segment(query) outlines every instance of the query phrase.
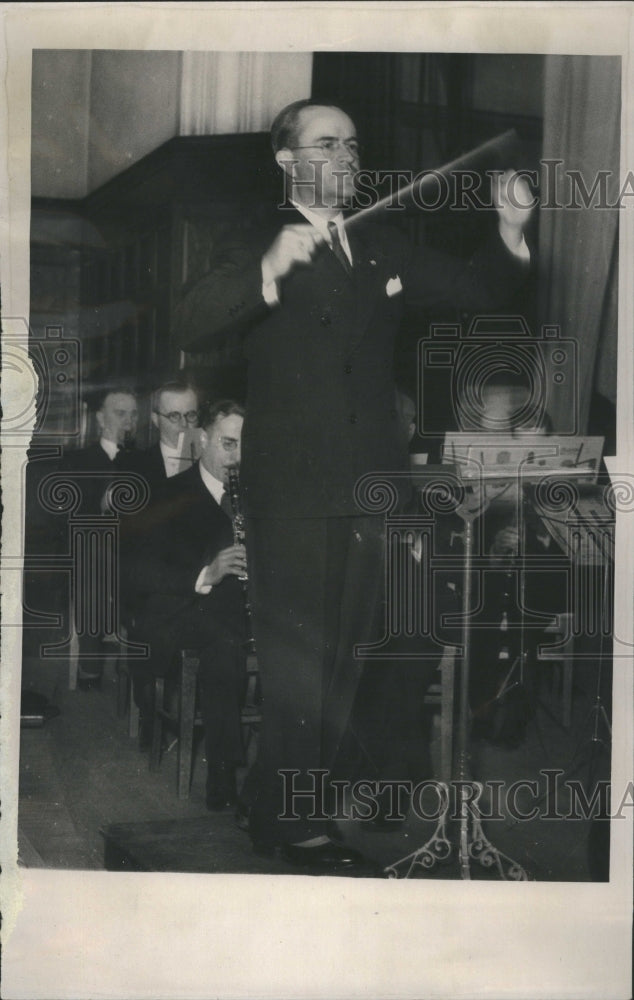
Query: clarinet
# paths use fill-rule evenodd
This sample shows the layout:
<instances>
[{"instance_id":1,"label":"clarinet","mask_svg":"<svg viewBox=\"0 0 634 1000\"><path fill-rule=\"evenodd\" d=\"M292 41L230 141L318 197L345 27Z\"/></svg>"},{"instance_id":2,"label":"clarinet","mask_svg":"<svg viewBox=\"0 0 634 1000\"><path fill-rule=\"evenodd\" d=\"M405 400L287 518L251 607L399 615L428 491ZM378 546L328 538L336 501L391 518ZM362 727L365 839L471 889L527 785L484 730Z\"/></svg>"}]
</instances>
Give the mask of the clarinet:
<instances>
[{"instance_id":1,"label":"clarinet","mask_svg":"<svg viewBox=\"0 0 634 1000\"><path fill-rule=\"evenodd\" d=\"M232 512L233 539L235 545L245 545L246 540L245 519L241 506L239 474L238 466L228 468L228 491L230 499ZM255 652L255 646L252 627L252 610L248 590L248 574L243 574L238 577L242 584L243 595L247 628L247 636L246 647L251 652Z\"/></svg>"}]
</instances>

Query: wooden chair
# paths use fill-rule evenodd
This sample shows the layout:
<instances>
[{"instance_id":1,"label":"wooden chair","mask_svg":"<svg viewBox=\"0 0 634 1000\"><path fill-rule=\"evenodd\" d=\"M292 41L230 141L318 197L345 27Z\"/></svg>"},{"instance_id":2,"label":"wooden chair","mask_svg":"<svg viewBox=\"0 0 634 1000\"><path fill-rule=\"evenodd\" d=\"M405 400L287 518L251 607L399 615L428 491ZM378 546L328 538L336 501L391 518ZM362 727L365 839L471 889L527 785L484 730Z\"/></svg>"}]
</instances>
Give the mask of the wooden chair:
<instances>
[{"instance_id":1,"label":"wooden chair","mask_svg":"<svg viewBox=\"0 0 634 1000\"><path fill-rule=\"evenodd\" d=\"M116 667L117 697L117 715L121 718L128 713L128 736L132 739L138 738L139 733L140 713L134 699L132 674L129 661L125 655L120 655L117 660Z\"/></svg>"},{"instance_id":2,"label":"wooden chair","mask_svg":"<svg viewBox=\"0 0 634 1000\"><path fill-rule=\"evenodd\" d=\"M180 799L189 798L193 759L194 734L196 727L202 727L202 720L196 710L196 691L200 661L196 650L184 649L179 652L179 684L178 709L173 713L165 703L165 680L161 676L155 679L154 700L155 708L149 766L152 771L160 766L162 739L165 725L176 731L178 740L177 775L177 794ZM449 783L452 777L454 698L455 648L446 646L439 666L440 674L439 682L429 687L424 703L429 706L440 706L440 780ZM241 715L247 760L252 763L254 738L263 717L258 695L258 672L256 656L250 654L247 658L247 693Z\"/></svg>"},{"instance_id":3,"label":"wooden chair","mask_svg":"<svg viewBox=\"0 0 634 1000\"><path fill-rule=\"evenodd\" d=\"M196 727L202 727L202 719L197 711L196 698L200 660L198 651L184 648L179 654L179 683L178 706L175 712L170 711L170 707L165 705L165 680L162 676L155 679L153 728L149 762L150 770L157 770L160 764L162 739L165 725L176 732L178 741L177 762L177 794L179 799L189 798L193 763L194 734ZM250 653L247 657L247 693L241 715L247 759L252 758L252 741L261 722L261 709L258 703L258 671L256 657Z\"/></svg>"},{"instance_id":4,"label":"wooden chair","mask_svg":"<svg viewBox=\"0 0 634 1000\"><path fill-rule=\"evenodd\" d=\"M132 676L128 659L123 651L117 652L117 647L113 645L112 651L104 655L104 659L113 658L117 661L115 666L117 687L117 715L121 718L128 712L128 734L130 738L137 739L139 731L139 710L134 700L132 688ZM69 690L73 691L77 689L77 684L79 660L79 646L76 632L73 625L69 659ZM127 639L127 630L122 626L122 637Z\"/></svg>"}]
</instances>

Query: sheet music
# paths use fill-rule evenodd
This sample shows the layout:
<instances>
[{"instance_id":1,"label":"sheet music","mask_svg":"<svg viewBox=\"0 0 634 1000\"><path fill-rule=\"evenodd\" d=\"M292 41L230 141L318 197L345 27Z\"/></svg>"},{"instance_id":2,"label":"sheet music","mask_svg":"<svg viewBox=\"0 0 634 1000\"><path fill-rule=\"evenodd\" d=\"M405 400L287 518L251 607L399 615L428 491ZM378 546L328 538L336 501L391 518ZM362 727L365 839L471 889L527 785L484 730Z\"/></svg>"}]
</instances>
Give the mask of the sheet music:
<instances>
[{"instance_id":1,"label":"sheet music","mask_svg":"<svg viewBox=\"0 0 634 1000\"><path fill-rule=\"evenodd\" d=\"M572 437L560 435L526 434L513 435L468 433L447 433L443 447L443 463L459 464L463 478L495 478L520 474L522 478L559 475L566 477L572 476L594 482L598 474L604 439L600 437Z\"/></svg>"},{"instance_id":2,"label":"sheet music","mask_svg":"<svg viewBox=\"0 0 634 1000\"><path fill-rule=\"evenodd\" d=\"M548 514L543 509L537 508L538 514L552 537L560 546L564 552L577 562L586 565L602 565L605 561L614 562L614 514L605 501L605 490L598 486L576 497L573 506L559 515L552 513Z\"/></svg>"}]
</instances>

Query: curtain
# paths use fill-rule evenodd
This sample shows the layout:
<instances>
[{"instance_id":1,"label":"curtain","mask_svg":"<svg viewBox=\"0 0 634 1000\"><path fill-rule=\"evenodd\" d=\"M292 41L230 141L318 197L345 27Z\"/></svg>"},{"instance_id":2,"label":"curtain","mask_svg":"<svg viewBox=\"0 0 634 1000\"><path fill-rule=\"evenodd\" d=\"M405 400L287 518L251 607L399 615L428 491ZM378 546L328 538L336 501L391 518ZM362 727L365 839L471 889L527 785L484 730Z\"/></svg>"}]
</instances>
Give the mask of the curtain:
<instances>
[{"instance_id":1,"label":"curtain","mask_svg":"<svg viewBox=\"0 0 634 1000\"><path fill-rule=\"evenodd\" d=\"M222 134L265 131L269 129L275 115L288 103L311 96L312 53L230 52L189 52L183 53L182 62L179 135Z\"/></svg>"},{"instance_id":2,"label":"curtain","mask_svg":"<svg viewBox=\"0 0 634 1000\"><path fill-rule=\"evenodd\" d=\"M614 402L616 391L618 209L598 206L616 204L619 190L620 57L550 56L545 59L544 125L543 160L562 160L560 165L543 166L542 177L539 250L540 317L543 325L560 327L562 339L573 339L578 345L576 379L569 378L553 392L549 391L549 411L556 430L569 428L572 408L577 407L577 432L585 434L593 392L597 390ZM572 183L570 173L578 171L584 187ZM602 171L604 177L592 196L592 187Z\"/></svg>"}]
</instances>

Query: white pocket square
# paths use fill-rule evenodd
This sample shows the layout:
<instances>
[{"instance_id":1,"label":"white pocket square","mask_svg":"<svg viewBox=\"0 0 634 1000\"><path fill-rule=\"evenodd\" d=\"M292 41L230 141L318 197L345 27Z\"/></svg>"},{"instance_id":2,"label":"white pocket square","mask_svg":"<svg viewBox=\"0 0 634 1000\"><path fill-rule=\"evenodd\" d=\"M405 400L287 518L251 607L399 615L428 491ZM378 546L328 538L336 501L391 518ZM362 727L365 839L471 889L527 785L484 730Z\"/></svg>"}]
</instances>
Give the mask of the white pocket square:
<instances>
[{"instance_id":1,"label":"white pocket square","mask_svg":"<svg viewBox=\"0 0 634 1000\"><path fill-rule=\"evenodd\" d=\"M391 297L401 292L402 292L402 284L399 275L389 279L386 285L386 293L388 297Z\"/></svg>"}]
</instances>

